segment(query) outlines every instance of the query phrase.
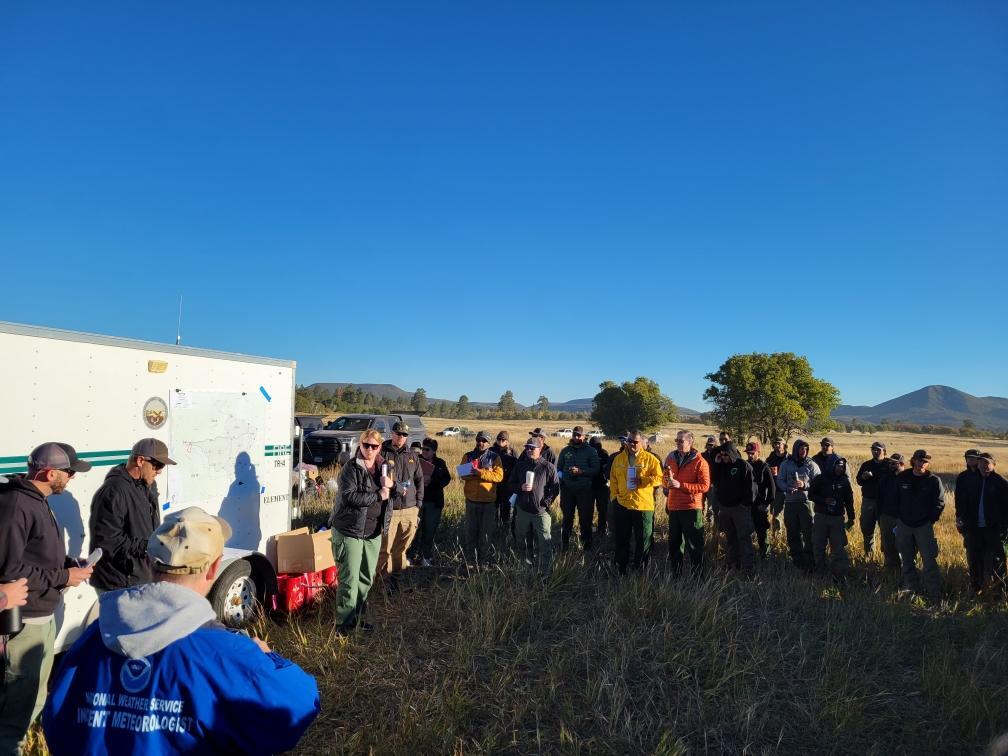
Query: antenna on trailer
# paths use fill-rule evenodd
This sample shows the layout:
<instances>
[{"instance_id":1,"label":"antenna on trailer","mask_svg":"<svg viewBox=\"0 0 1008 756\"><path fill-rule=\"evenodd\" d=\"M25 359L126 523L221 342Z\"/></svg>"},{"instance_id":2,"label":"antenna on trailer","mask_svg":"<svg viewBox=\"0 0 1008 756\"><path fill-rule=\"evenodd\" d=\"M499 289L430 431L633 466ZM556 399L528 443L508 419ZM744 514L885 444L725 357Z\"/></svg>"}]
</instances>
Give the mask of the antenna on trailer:
<instances>
[{"instance_id":1,"label":"antenna on trailer","mask_svg":"<svg viewBox=\"0 0 1008 756\"><path fill-rule=\"evenodd\" d=\"M182 308L182 296L180 293L179 298L179 302L178 317L177 326L176 345L180 345L181 339L181 330Z\"/></svg>"}]
</instances>

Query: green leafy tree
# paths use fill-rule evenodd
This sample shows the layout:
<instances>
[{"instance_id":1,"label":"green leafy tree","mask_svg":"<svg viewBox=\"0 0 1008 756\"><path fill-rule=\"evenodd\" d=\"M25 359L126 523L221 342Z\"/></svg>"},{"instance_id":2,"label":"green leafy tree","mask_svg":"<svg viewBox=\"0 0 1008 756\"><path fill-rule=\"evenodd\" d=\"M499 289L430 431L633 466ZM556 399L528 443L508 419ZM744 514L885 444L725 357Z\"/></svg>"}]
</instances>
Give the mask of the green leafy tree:
<instances>
[{"instance_id":1,"label":"green leafy tree","mask_svg":"<svg viewBox=\"0 0 1008 756\"><path fill-rule=\"evenodd\" d=\"M471 412L469 398L464 394L459 397L459 398L455 406L455 416L459 418L465 418L470 416Z\"/></svg>"},{"instance_id":2,"label":"green leafy tree","mask_svg":"<svg viewBox=\"0 0 1008 756\"><path fill-rule=\"evenodd\" d=\"M758 436L764 444L777 435L786 439L796 432L811 433L830 430L836 427L829 414L840 404L839 390L832 384L814 377L812 368L806 357L788 353L732 355L716 372L704 376L712 383L703 396L715 405L711 415L715 425L741 439L751 434Z\"/></svg>"},{"instance_id":3,"label":"green leafy tree","mask_svg":"<svg viewBox=\"0 0 1008 756\"><path fill-rule=\"evenodd\" d=\"M517 413L517 406L512 391L509 389L502 394L497 404L497 409L501 417L511 417Z\"/></svg>"},{"instance_id":4,"label":"green leafy tree","mask_svg":"<svg viewBox=\"0 0 1008 756\"><path fill-rule=\"evenodd\" d=\"M544 395L540 395L536 403L536 408L538 415L538 417L543 418L549 410L549 399Z\"/></svg>"},{"instance_id":5,"label":"green leafy tree","mask_svg":"<svg viewBox=\"0 0 1008 756\"><path fill-rule=\"evenodd\" d=\"M600 384L600 390L593 399L593 408L589 417L608 435L618 435L629 429L651 430L667 423L674 422L678 419L677 409L671 399L662 394L657 383L645 377L638 377L632 382L625 382L619 385L611 381L606 381Z\"/></svg>"},{"instance_id":6,"label":"green leafy tree","mask_svg":"<svg viewBox=\"0 0 1008 756\"><path fill-rule=\"evenodd\" d=\"M425 412L428 408L428 403L425 389L421 388L417 388L411 400L411 408L418 412Z\"/></svg>"}]
</instances>

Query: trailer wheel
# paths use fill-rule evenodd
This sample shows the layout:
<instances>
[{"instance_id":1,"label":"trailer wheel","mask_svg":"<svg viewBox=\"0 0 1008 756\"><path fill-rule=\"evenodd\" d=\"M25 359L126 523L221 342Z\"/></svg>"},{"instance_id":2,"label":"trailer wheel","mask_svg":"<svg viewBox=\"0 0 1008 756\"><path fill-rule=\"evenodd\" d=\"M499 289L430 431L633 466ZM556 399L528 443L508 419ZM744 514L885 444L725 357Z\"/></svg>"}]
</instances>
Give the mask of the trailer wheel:
<instances>
[{"instance_id":1,"label":"trailer wheel","mask_svg":"<svg viewBox=\"0 0 1008 756\"><path fill-rule=\"evenodd\" d=\"M218 577L208 595L208 599L219 619L230 627L240 628L250 624L259 607L257 596L261 593L252 577L252 568L248 561L241 559L230 564Z\"/></svg>"}]
</instances>

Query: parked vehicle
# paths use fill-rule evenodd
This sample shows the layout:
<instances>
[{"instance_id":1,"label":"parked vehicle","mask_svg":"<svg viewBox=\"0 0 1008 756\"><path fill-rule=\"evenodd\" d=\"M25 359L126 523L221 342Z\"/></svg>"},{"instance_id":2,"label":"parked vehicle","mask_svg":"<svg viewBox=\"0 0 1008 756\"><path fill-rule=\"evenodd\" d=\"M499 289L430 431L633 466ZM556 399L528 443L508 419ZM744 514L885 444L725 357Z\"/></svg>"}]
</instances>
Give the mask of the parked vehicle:
<instances>
[{"instance_id":1,"label":"parked vehicle","mask_svg":"<svg viewBox=\"0 0 1008 756\"><path fill-rule=\"evenodd\" d=\"M569 428L562 428L553 432L552 436L561 438L565 438L570 439L573 434L573 430Z\"/></svg>"},{"instance_id":2,"label":"parked vehicle","mask_svg":"<svg viewBox=\"0 0 1008 756\"><path fill-rule=\"evenodd\" d=\"M27 471L27 452L45 440L70 443L94 469L76 476L65 492L47 498L70 557L87 556L91 499L111 467L126 462L133 444L146 436L165 441L176 464L157 480L162 515L196 505L228 520L234 532L225 549L223 567L208 597L223 622L236 626L249 622L258 604L268 606L278 589L275 571L265 554L269 538L290 529L293 503L291 492L295 362L0 322L0 348L7 365L0 405L0 476ZM57 614L56 651L65 649L78 637L97 609L95 590L87 583L65 590L63 607Z\"/></svg>"},{"instance_id":3,"label":"parked vehicle","mask_svg":"<svg viewBox=\"0 0 1008 756\"><path fill-rule=\"evenodd\" d=\"M597 429L593 429L587 433L587 438L591 439L592 438L597 438L601 439L604 438L604 434L601 430Z\"/></svg>"},{"instance_id":4,"label":"parked vehicle","mask_svg":"<svg viewBox=\"0 0 1008 756\"><path fill-rule=\"evenodd\" d=\"M358 440L361 432L370 428L377 430L385 440L391 437L393 424L401 420L410 427L409 442L422 441L428 433L419 416L403 414L378 415L362 414L348 414L340 417L326 425L325 429L314 431L305 437L305 445L309 451L305 453L306 460L320 466L342 465L353 457L357 449Z\"/></svg>"},{"instance_id":5,"label":"parked vehicle","mask_svg":"<svg viewBox=\"0 0 1008 756\"><path fill-rule=\"evenodd\" d=\"M440 436L449 437L460 436L462 431L461 427L457 426L452 426L443 429L436 434Z\"/></svg>"},{"instance_id":6,"label":"parked vehicle","mask_svg":"<svg viewBox=\"0 0 1008 756\"><path fill-rule=\"evenodd\" d=\"M323 415L316 415L303 414L294 416L295 430L292 444L294 465L297 466L301 461L301 447L302 439L310 433L324 428L325 424Z\"/></svg>"}]
</instances>

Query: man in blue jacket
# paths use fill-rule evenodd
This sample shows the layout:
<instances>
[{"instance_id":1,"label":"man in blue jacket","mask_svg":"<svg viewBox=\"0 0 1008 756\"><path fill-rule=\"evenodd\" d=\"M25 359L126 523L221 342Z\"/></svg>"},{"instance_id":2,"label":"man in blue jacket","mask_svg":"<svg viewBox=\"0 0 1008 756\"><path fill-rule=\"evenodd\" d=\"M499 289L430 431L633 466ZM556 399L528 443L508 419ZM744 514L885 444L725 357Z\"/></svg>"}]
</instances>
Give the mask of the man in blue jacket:
<instances>
[{"instance_id":1,"label":"man in blue jacket","mask_svg":"<svg viewBox=\"0 0 1008 756\"><path fill-rule=\"evenodd\" d=\"M47 744L52 754L181 753L275 753L293 748L320 710L316 681L298 666L272 652L263 641L238 634L217 623L207 595L221 567L223 545L231 535L229 523L194 506L168 516L149 539L148 552L157 582L102 594L99 617L68 652L53 680L52 692L42 715Z\"/></svg>"}]
</instances>

